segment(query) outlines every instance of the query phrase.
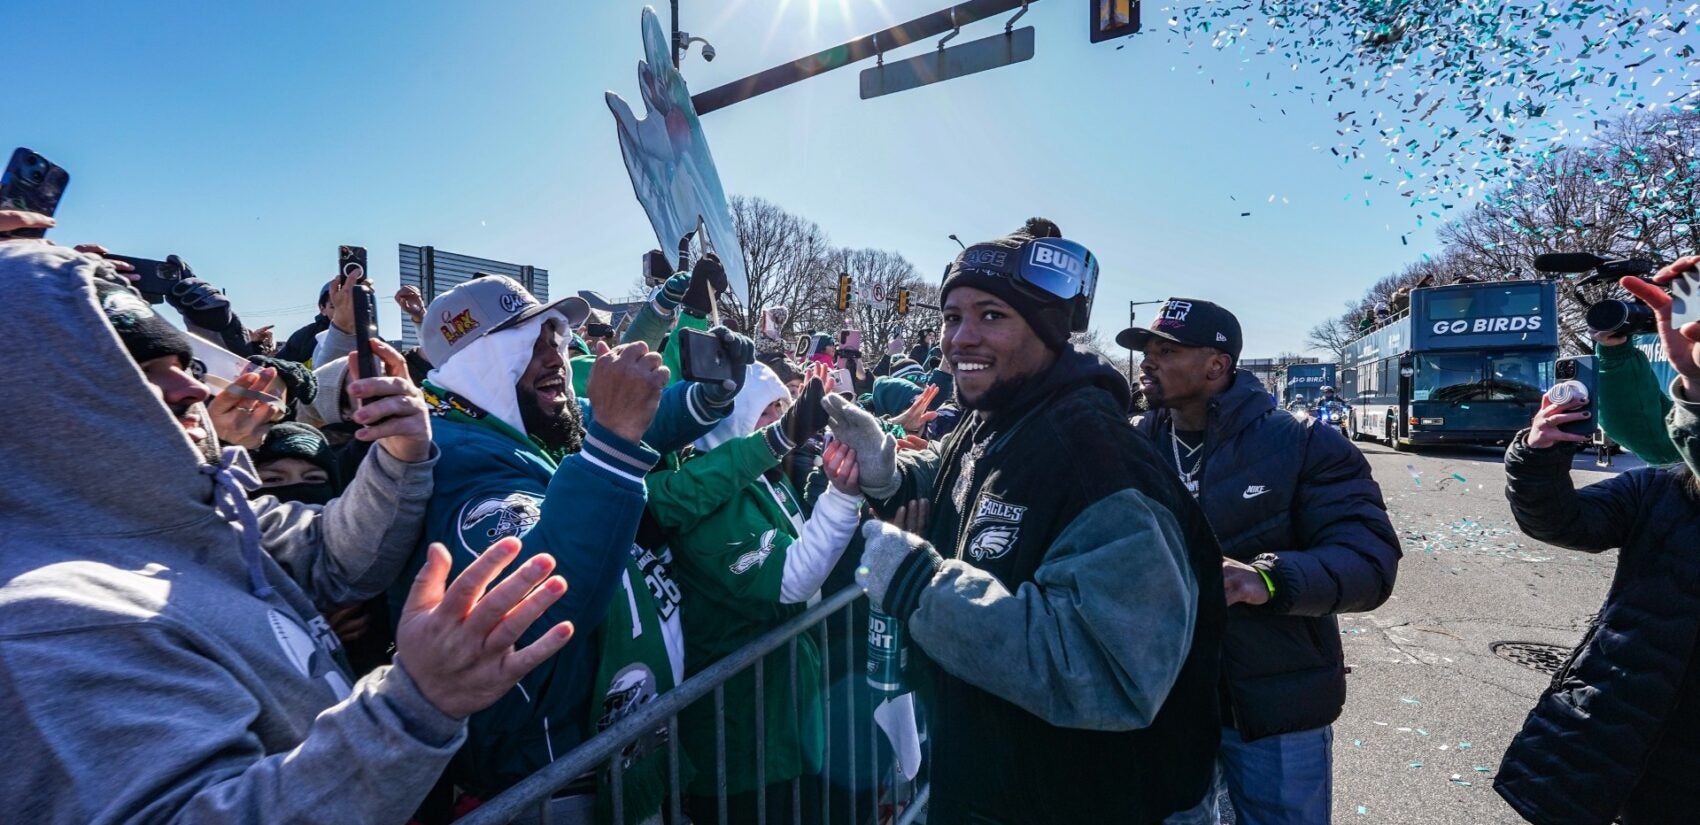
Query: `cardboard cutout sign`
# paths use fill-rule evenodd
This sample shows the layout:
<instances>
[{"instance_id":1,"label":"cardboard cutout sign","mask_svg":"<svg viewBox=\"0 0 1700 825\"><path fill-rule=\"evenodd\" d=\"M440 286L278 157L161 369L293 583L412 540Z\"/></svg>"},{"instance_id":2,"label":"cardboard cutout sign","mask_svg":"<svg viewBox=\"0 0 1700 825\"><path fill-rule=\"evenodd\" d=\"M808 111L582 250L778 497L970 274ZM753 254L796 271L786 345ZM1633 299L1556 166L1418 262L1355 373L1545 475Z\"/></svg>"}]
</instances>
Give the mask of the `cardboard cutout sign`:
<instances>
[{"instance_id":1,"label":"cardboard cutout sign","mask_svg":"<svg viewBox=\"0 0 1700 825\"><path fill-rule=\"evenodd\" d=\"M646 58L638 66L640 91L647 113L639 120L629 105L615 92L606 92L606 101L615 118L621 149L636 195L656 233L659 248L670 256L675 254L683 237L700 229L708 247L716 251L728 276L729 288L742 303L748 295L746 270L727 200L685 81L671 63L669 38L653 8L645 7L640 18Z\"/></svg>"}]
</instances>

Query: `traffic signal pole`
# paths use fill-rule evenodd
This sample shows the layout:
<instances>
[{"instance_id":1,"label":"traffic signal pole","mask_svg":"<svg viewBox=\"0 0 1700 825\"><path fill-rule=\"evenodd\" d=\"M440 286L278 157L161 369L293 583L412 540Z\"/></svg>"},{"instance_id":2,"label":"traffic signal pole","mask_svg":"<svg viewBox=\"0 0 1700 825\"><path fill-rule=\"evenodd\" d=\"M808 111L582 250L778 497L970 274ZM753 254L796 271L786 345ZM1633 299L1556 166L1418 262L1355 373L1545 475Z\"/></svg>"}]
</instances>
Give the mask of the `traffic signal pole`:
<instances>
[{"instance_id":1,"label":"traffic signal pole","mask_svg":"<svg viewBox=\"0 0 1700 825\"><path fill-rule=\"evenodd\" d=\"M693 96L692 103L700 116L808 78L912 44L920 40L953 32L968 24L1025 7L1039 0L969 0L953 6L749 76ZM676 20L677 0L673 0Z\"/></svg>"}]
</instances>

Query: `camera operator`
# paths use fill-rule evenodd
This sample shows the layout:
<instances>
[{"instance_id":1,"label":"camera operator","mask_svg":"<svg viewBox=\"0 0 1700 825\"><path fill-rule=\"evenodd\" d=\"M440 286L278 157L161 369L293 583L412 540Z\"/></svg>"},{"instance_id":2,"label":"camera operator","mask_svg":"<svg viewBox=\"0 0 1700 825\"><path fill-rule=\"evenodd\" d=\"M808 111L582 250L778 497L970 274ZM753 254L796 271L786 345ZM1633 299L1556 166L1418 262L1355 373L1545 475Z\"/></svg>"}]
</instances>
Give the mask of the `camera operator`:
<instances>
[{"instance_id":1,"label":"camera operator","mask_svg":"<svg viewBox=\"0 0 1700 825\"><path fill-rule=\"evenodd\" d=\"M1618 566L1605 603L1567 664L1542 695L1503 757L1494 789L1528 821L1540 823L1621 821L1627 825L1684 819L1700 807L1694 776L1700 771L1700 668L1694 667L1700 632L1700 555L1700 487L1695 476L1700 447L1700 324L1671 329L1671 297L1658 288L1700 265L1698 256L1683 258L1657 274L1653 284L1638 281L1624 285L1653 309L1659 336L1679 377L1672 383L1668 439L1684 463L1632 471L1577 490L1569 474L1573 455L1586 436L1562 431L1561 425L1586 419L1590 412L1545 401L1528 430L1518 436L1506 452L1507 496L1520 529L1532 538L1587 553L1619 548Z\"/></svg>"},{"instance_id":2,"label":"camera operator","mask_svg":"<svg viewBox=\"0 0 1700 825\"><path fill-rule=\"evenodd\" d=\"M1597 359L1596 388L1599 425L1612 439L1648 464L1670 464L1683 460L1671 441L1665 422L1673 403L1659 382L1646 355L1631 343L1630 335L1618 335L1608 331L1591 330ZM1622 282L1627 287L1629 282L1646 283L1639 278L1627 275Z\"/></svg>"}]
</instances>

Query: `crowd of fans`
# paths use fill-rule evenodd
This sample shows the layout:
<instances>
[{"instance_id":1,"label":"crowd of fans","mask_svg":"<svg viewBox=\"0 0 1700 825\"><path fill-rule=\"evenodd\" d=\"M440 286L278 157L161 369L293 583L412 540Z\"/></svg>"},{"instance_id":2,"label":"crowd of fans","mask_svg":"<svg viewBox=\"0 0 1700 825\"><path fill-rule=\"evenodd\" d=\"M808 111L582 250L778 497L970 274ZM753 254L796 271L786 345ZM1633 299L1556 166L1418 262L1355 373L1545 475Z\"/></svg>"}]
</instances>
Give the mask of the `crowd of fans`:
<instances>
[{"instance_id":1,"label":"crowd of fans","mask_svg":"<svg viewBox=\"0 0 1700 825\"><path fill-rule=\"evenodd\" d=\"M419 348L358 339L356 303L372 297L362 272L340 275L319 289L319 317L283 341L245 325L223 293L173 256L165 295L139 292L130 266L96 245L68 248L35 238L0 239L0 273L16 322L0 375L27 423L0 436L0 676L10 767L0 785L19 821L445 822L483 804L699 672L798 615L825 590L860 583L871 607L908 628L930 741L928 822L1218 822L1224 793L1242 823L1327 822L1332 808L1332 724L1345 705L1346 673L1336 614L1376 609L1393 593L1401 547L1365 458L1335 429L1283 413L1240 362L1240 321L1213 302L1171 297L1151 322L1116 339L1144 355L1137 392L1109 363L1068 343L1089 319L1097 259L1038 217L1011 234L964 248L942 282L943 328L889 341L871 368L856 335L808 333L789 346L784 308L767 308L750 336L715 322L727 277L713 255L661 279L624 329L574 297L543 303L512 279L482 275L429 298L405 287L394 298L420 328ZM1513 508L1531 535L1586 550L1626 547L1618 583L1576 660L1533 713L1497 784L1522 815L1554 823L1581 806L1635 823L1688 803L1685 781L1697 759L1694 565L1670 548L1694 546L1697 354L1652 295L1680 379L1673 389L1667 441L1642 421L1643 440L1687 463L1573 490L1560 425L1588 413L1547 406L1506 456ZM827 679L844 678L807 633L726 684L724 709L699 701L678 718L679 789L691 822L813 821L844 792L827 773ZM620 752L621 773L589 772L542 803L540 822L613 822L617 794L627 822L665 822L672 731L663 725ZM690 330L714 340L731 378L685 381L679 341ZM52 225L44 216L0 211L0 232ZM366 342L377 356L370 376L355 353ZM1614 640L1647 639L1650 661Z\"/></svg>"}]
</instances>

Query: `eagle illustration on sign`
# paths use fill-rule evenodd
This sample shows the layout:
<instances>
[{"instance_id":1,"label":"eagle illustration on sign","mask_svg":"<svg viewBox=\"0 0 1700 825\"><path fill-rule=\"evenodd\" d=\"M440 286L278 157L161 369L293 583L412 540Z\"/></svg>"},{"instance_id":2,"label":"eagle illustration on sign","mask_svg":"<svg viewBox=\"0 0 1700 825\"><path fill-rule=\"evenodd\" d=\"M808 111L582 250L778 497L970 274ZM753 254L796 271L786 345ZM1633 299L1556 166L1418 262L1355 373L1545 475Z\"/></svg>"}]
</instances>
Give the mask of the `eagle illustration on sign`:
<instances>
[{"instance_id":1,"label":"eagle illustration on sign","mask_svg":"<svg viewBox=\"0 0 1700 825\"><path fill-rule=\"evenodd\" d=\"M685 81L671 62L669 38L652 7L645 7L640 18L646 58L638 64L639 88L647 114L640 120L618 93L606 92L605 99L615 118L621 150L637 198L655 230L660 250L673 255L684 237L700 229L707 245L717 253L728 276L729 287L741 303L747 297L747 275L728 202Z\"/></svg>"}]
</instances>

